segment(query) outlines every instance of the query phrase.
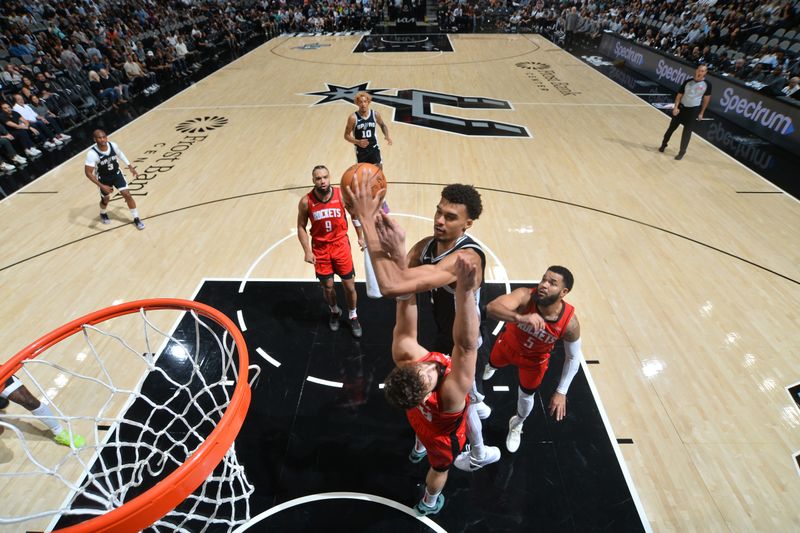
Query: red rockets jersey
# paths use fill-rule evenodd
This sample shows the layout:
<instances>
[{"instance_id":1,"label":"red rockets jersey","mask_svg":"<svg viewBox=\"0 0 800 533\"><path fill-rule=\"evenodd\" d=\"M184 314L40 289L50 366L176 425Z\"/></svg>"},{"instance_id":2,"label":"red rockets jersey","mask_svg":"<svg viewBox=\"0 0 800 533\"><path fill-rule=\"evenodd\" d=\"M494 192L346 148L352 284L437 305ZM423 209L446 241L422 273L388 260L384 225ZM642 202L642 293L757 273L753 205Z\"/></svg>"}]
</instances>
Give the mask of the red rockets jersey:
<instances>
[{"instance_id":1,"label":"red rockets jersey","mask_svg":"<svg viewBox=\"0 0 800 533\"><path fill-rule=\"evenodd\" d=\"M308 200L308 216L311 221L311 229L312 245L331 243L347 238L347 231L348 227L346 213L340 191L337 187L332 187L333 193L327 202L320 201L315 195L313 190L307 194Z\"/></svg>"},{"instance_id":2,"label":"red rockets jersey","mask_svg":"<svg viewBox=\"0 0 800 533\"><path fill-rule=\"evenodd\" d=\"M510 323L506 325L504 339L518 345L519 355L529 357L540 357L549 355L556 341L564 335L567 326L574 314L575 310L573 306L562 300L563 306L559 318L554 322L545 321L545 328L535 334L529 324L522 324ZM533 296L536 290L535 286L531 291L531 299L528 306L522 314L528 314L538 312Z\"/></svg>"}]
</instances>

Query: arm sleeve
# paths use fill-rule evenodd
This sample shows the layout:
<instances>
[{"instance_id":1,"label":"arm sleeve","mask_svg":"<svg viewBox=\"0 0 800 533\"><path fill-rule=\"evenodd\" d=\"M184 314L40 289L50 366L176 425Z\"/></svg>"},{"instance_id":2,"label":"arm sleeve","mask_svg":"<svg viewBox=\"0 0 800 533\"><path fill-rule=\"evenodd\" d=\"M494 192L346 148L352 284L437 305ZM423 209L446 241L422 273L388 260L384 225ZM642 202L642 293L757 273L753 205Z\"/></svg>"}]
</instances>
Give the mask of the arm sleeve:
<instances>
[{"instance_id":1,"label":"arm sleeve","mask_svg":"<svg viewBox=\"0 0 800 533\"><path fill-rule=\"evenodd\" d=\"M130 165L129 161L125 155L115 142L114 144L113 142L114 149L117 155L125 164L126 165Z\"/></svg>"},{"instance_id":2,"label":"arm sleeve","mask_svg":"<svg viewBox=\"0 0 800 533\"><path fill-rule=\"evenodd\" d=\"M573 342L564 342L565 351L566 355L561 378L556 391L562 394L566 394L572 381L578 370L580 362L583 357L581 346L581 338Z\"/></svg>"},{"instance_id":3,"label":"arm sleeve","mask_svg":"<svg viewBox=\"0 0 800 533\"><path fill-rule=\"evenodd\" d=\"M98 159L97 155L93 149L90 149L87 153L85 161L85 166L94 167L95 167Z\"/></svg>"}]
</instances>

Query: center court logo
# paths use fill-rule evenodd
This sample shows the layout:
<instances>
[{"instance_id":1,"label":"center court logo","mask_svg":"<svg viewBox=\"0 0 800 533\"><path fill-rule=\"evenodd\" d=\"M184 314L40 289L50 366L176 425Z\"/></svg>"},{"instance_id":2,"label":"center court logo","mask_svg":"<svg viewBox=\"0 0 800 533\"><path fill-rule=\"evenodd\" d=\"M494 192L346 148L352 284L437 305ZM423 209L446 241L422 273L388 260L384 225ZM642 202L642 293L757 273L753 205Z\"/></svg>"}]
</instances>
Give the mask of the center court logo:
<instances>
[{"instance_id":1,"label":"center court logo","mask_svg":"<svg viewBox=\"0 0 800 533\"><path fill-rule=\"evenodd\" d=\"M216 130L226 125L229 121L226 117L218 116L204 116L183 121L175 126L176 131L184 134L179 139L155 143L140 156L133 160L132 163L143 170L139 170L138 176L127 184L132 196L145 196L149 193L146 189L154 179L174 169L186 153L198 144L206 140L209 136L209 132ZM119 193L113 197L112 201L123 199Z\"/></svg>"},{"instance_id":2,"label":"center court logo","mask_svg":"<svg viewBox=\"0 0 800 533\"><path fill-rule=\"evenodd\" d=\"M389 89L368 89L369 81L349 87L326 83L328 90L304 94L311 96L322 96L323 99L313 105L321 105L341 100L352 103L357 92L364 91L369 93L375 103L394 108L394 122L401 122L421 127L467 136L510 137L532 137L526 127L484 119L469 119L433 112L432 105L455 107L461 109L506 110L514 110L508 101L482 97L462 96L416 89L398 89L396 95L380 94Z\"/></svg>"},{"instance_id":3,"label":"center court logo","mask_svg":"<svg viewBox=\"0 0 800 533\"><path fill-rule=\"evenodd\" d=\"M564 96L575 96L581 93L570 90L569 83L559 79L550 65L544 63L534 62L519 62L514 65L525 71L527 76L541 91L546 92L553 88L559 92Z\"/></svg>"},{"instance_id":4,"label":"center court logo","mask_svg":"<svg viewBox=\"0 0 800 533\"><path fill-rule=\"evenodd\" d=\"M766 106L760 99L756 102L735 94L734 89L729 87L724 92L719 104L723 109L723 113L733 113L744 117L752 121L776 132L782 135L789 135L793 133L794 129L791 117L784 115L773 110Z\"/></svg>"}]
</instances>

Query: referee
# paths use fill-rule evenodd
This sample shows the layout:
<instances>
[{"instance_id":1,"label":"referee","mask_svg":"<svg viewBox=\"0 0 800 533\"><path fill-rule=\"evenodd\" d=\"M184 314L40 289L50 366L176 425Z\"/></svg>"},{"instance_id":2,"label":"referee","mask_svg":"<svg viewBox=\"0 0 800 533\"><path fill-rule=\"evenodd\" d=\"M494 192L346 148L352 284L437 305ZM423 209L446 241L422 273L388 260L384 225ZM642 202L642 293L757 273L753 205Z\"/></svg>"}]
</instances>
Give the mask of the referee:
<instances>
[{"instance_id":1,"label":"referee","mask_svg":"<svg viewBox=\"0 0 800 533\"><path fill-rule=\"evenodd\" d=\"M675 160L681 160L685 154L696 120L701 120L710 101L711 95L711 84L704 79L709 68L705 65L699 65L696 69L693 78L685 81L676 96L675 103L672 113L672 118L668 128L664 135L659 151L664 152L667 147L670 137L679 125L683 125L679 153L675 156Z\"/></svg>"}]
</instances>

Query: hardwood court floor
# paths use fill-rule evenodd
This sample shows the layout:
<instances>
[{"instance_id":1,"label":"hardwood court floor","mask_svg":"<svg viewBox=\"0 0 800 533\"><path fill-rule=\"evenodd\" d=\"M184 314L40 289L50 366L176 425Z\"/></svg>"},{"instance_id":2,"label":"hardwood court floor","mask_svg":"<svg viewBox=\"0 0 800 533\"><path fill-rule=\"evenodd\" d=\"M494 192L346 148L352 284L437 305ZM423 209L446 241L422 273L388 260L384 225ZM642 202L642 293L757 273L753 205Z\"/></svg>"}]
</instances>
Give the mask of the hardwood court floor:
<instances>
[{"instance_id":1,"label":"hardwood court floor","mask_svg":"<svg viewBox=\"0 0 800 533\"><path fill-rule=\"evenodd\" d=\"M310 168L324 162L336 176L354 161L352 149L342 138L346 116L356 108L342 99L314 106L326 97L308 94L367 84L389 96L374 105L388 123L395 143L383 148L391 208L407 228L410 243L428 234L442 184L465 181L481 188L485 210L471 232L491 250L487 279L537 279L549 264L565 264L575 273L576 285L570 298L581 319L585 358L600 361L587 369L616 436L634 441L620 447L649 524L657 531L786 530L800 523L800 478L793 454L800 449L800 413L785 388L800 380L800 246L800 203L784 194L743 194L773 192L777 189L695 136L683 162L655 151L668 120L659 112L538 36L453 35L453 53L352 54L358 36L283 37L272 41L169 100L111 136L147 177L133 185L147 229L137 233L122 202L114 201L110 228L98 222L96 192L83 176L83 157L72 159L0 204L0 279L4 300L0 341L9 356L40 335L77 316L117 301L159 296L191 297L203 277L314 278L293 235L298 198L310 187ZM497 121L526 128L533 138L475 137L394 121L393 101L407 117L409 108L425 111L420 91L509 101L510 109L464 109L433 103L430 111L479 123ZM22 506L37 490L3 478L0 485L9 505ZM93 399L66 384L57 395L60 402L87 405ZM0 439L3 463L10 466L21 456L6 432Z\"/></svg>"}]
</instances>

